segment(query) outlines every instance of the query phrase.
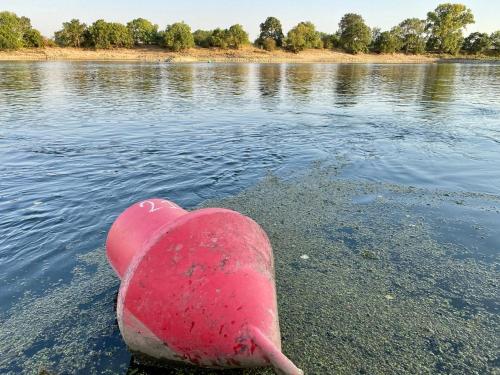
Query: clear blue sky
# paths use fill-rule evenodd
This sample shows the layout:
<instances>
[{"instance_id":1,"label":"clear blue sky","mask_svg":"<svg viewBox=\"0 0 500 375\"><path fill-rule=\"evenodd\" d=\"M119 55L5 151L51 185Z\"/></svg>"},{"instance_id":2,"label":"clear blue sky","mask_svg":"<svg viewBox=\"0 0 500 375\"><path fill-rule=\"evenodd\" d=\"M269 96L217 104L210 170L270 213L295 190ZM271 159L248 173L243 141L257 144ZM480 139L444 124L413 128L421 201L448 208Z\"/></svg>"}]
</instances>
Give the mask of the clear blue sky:
<instances>
[{"instance_id":1,"label":"clear blue sky","mask_svg":"<svg viewBox=\"0 0 500 375\"><path fill-rule=\"evenodd\" d=\"M186 0L182 1L152 0L12 0L0 2L0 10L8 10L30 18L34 27L39 29L45 36L53 36L53 32L61 27L61 23L75 17L89 24L99 18L124 23L136 17L146 18L157 24L163 29L167 24L182 20L188 23L194 29L211 29L217 27L227 27L235 23L241 23L249 33L252 39L258 35L259 25L266 17L271 15L280 18L285 32L298 22L308 20L313 22L319 31L336 32L338 23L343 14L353 12L361 14L370 27L378 26L384 29L388 29L406 18L413 17L425 18L428 11L432 10L439 4L450 0L433 1L429 0L410 1L398 0L369 0L351 1L329 0L288 1L282 0L273 1L257 0L243 2L236 0ZM472 9L476 19L476 24L469 26L466 33L477 31L490 32L500 29L500 0L476 0L474 1L459 1Z\"/></svg>"}]
</instances>

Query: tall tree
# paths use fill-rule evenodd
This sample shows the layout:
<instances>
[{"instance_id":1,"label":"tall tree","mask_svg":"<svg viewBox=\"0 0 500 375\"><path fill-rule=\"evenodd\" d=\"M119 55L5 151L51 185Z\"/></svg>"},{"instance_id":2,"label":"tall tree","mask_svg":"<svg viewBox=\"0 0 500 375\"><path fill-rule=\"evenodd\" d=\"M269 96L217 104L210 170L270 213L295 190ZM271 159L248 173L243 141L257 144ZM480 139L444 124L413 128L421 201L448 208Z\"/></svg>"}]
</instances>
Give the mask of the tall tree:
<instances>
[{"instance_id":1,"label":"tall tree","mask_svg":"<svg viewBox=\"0 0 500 375\"><path fill-rule=\"evenodd\" d=\"M260 24L260 33L259 37L257 41L259 45L263 45L264 41L268 39L274 39L276 46L281 47L283 44L284 35L282 31L282 27L281 23L278 18L272 17L268 17L264 22Z\"/></svg>"},{"instance_id":2,"label":"tall tree","mask_svg":"<svg viewBox=\"0 0 500 375\"><path fill-rule=\"evenodd\" d=\"M82 23L77 19L73 19L68 22L64 22L61 30L55 32L54 37L56 43L61 46L66 47L80 47L83 45L85 38L86 24Z\"/></svg>"},{"instance_id":3,"label":"tall tree","mask_svg":"<svg viewBox=\"0 0 500 375\"><path fill-rule=\"evenodd\" d=\"M362 16L353 13L349 13L344 15L339 24L340 39L340 43L343 49L350 53L368 52L368 47L371 41L371 29L366 25Z\"/></svg>"},{"instance_id":4,"label":"tall tree","mask_svg":"<svg viewBox=\"0 0 500 375\"><path fill-rule=\"evenodd\" d=\"M133 41L135 45L149 45L157 43L158 37L158 25L153 24L149 21L143 18L137 18L127 23L127 27L130 31Z\"/></svg>"},{"instance_id":5,"label":"tall tree","mask_svg":"<svg viewBox=\"0 0 500 375\"><path fill-rule=\"evenodd\" d=\"M426 26L426 21L415 18L409 18L402 21L399 25L399 36L402 41L402 50L406 53L419 54L425 52L426 38L425 32Z\"/></svg>"},{"instance_id":6,"label":"tall tree","mask_svg":"<svg viewBox=\"0 0 500 375\"><path fill-rule=\"evenodd\" d=\"M439 5L434 11L427 14L427 28L431 34L427 44L428 49L437 51L443 53L450 53L454 54L458 52L463 42L463 31L467 25L475 22L471 10L462 4L445 3Z\"/></svg>"}]
</instances>

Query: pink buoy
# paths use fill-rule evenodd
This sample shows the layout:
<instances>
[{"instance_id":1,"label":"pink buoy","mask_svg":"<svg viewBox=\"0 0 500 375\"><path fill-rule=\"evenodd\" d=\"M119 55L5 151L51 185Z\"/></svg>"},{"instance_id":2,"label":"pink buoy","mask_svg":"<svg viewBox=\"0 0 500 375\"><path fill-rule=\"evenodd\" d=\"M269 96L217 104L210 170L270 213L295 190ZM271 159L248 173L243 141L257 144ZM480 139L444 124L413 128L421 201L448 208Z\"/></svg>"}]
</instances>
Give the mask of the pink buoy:
<instances>
[{"instance_id":1,"label":"pink buoy","mask_svg":"<svg viewBox=\"0 0 500 375\"><path fill-rule=\"evenodd\" d=\"M170 201L159 199L150 199L133 205L120 215L110 229L106 244L108 259L121 280L117 309L118 324L124 340L131 350L161 361L175 361L205 367L217 368L262 367L272 365L279 373L292 375L303 374L281 351L272 248L264 231L250 218L228 209L210 208L188 212Z\"/></svg>"}]
</instances>

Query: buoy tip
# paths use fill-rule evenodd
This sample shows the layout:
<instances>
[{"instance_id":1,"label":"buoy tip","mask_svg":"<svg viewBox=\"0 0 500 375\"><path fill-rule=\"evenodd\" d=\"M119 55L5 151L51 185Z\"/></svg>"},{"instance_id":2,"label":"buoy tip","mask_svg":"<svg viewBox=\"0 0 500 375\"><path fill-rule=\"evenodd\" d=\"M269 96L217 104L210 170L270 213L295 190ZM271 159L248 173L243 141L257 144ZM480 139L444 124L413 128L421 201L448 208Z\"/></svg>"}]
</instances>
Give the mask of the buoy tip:
<instances>
[{"instance_id":1,"label":"buoy tip","mask_svg":"<svg viewBox=\"0 0 500 375\"><path fill-rule=\"evenodd\" d=\"M271 340L263 334L261 330L255 327L251 327L252 333L257 344L261 349L268 357L271 363L275 369L279 374L286 375L302 375L305 373L295 365L285 354L281 352Z\"/></svg>"}]
</instances>

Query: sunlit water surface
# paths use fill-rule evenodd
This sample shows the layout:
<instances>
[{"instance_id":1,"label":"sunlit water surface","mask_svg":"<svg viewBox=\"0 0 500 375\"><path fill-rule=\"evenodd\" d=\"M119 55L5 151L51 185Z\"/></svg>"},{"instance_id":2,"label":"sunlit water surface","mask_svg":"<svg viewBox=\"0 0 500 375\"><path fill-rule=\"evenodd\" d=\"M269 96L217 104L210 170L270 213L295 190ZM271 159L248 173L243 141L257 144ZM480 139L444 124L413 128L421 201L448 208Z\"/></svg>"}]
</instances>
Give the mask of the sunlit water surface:
<instances>
[{"instance_id":1,"label":"sunlit water surface","mask_svg":"<svg viewBox=\"0 0 500 375\"><path fill-rule=\"evenodd\" d=\"M101 256L106 234L115 217L130 204L149 197L165 197L191 209L209 200L223 200L252 187L270 173L288 181L320 166L336 166L335 180L382 185L421 189L423 196L436 191L453 196L452 206L414 209L435 223L433 235L442 244L453 242L478 256L489 268L489 276L498 278L500 169L500 65L489 64L467 65L323 65L191 64L75 62L0 63L0 324L0 371L37 371L42 368L57 372L126 372L130 359L113 318L113 302L118 283ZM498 333L498 295L488 299L493 317L491 330ZM361 207L377 199L380 193L364 194L348 198ZM290 346L296 361L314 374L317 369ZM486 358L478 370L499 368L500 358ZM485 200L483 205L464 206L459 194ZM294 343L294 332L302 329L288 324L284 337ZM455 226L439 228L439 218L460 220ZM291 261L282 265L284 274L298 265ZM470 223L484 228L485 235L476 235ZM278 271L278 290L287 284ZM322 323L320 330L332 328ZM340 235L351 236L351 229ZM436 373L444 369L435 365Z\"/></svg>"}]
</instances>

